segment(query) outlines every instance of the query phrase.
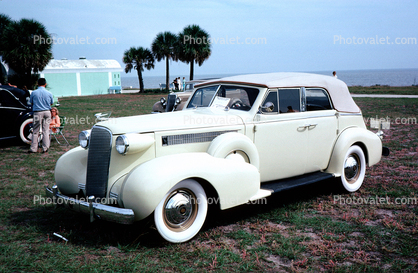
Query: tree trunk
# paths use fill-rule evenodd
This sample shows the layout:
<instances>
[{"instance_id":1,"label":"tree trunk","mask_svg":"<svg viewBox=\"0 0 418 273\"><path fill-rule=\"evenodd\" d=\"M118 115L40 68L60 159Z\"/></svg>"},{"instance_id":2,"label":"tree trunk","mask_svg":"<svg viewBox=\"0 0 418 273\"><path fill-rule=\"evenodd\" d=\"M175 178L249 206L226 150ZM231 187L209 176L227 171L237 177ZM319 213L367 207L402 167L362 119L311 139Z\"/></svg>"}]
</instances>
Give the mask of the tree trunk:
<instances>
[{"instance_id":1,"label":"tree trunk","mask_svg":"<svg viewBox=\"0 0 418 273\"><path fill-rule=\"evenodd\" d=\"M169 57L166 56L166 90L169 90Z\"/></svg>"},{"instance_id":2,"label":"tree trunk","mask_svg":"<svg viewBox=\"0 0 418 273\"><path fill-rule=\"evenodd\" d=\"M193 74L194 70L194 61L193 59L190 63L190 81L194 79L193 75L194 73Z\"/></svg>"},{"instance_id":3,"label":"tree trunk","mask_svg":"<svg viewBox=\"0 0 418 273\"><path fill-rule=\"evenodd\" d=\"M139 69L138 67L137 72L138 75L140 88L139 93L144 93L144 86L143 82L142 73L140 67Z\"/></svg>"}]
</instances>

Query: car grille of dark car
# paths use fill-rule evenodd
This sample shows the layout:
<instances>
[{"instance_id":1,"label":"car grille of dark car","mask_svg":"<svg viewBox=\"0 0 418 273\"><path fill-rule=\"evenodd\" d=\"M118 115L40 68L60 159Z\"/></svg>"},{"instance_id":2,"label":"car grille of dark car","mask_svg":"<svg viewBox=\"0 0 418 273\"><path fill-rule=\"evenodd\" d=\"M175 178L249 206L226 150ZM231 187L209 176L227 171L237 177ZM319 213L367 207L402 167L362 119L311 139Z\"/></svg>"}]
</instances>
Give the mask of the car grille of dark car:
<instances>
[{"instance_id":1,"label":"car grille of dark car","mask_svg":"<svg viewBox=\"0 0 418 273\"><path fill-rule=\"evenodd\" d=\"M88 153L87 166L86 189L86 196L94 196L97 198L101 198L106 197L108 180L110 160L111 153L112 139L112 133L107 129L100 127L93 127L91 132Z\"/></svg>"},{"instance_id":2,"label":"car grille of dark car","mask_svg":"<svg viewBox=\"0 0 418 273\"><path fill-rule=\"evenodd\" d=\"M168 112L173 111L173 109L175 105L175 103L177 96L176 94L169 94L167 100L166 108L166 112Z\"/></svg>"}]
</instances>

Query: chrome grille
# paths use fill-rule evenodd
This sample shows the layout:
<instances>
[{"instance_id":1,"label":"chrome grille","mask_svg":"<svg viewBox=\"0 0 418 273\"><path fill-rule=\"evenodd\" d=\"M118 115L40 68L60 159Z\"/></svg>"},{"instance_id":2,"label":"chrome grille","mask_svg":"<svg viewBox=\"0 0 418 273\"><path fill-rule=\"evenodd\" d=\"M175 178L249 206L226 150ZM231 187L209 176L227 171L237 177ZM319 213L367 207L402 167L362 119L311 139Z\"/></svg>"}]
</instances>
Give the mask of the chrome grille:
<instances>
[{"instance_id":1,"label":"chrome grille","mask_svg":"<svg viewBox=\"0 0 418 273\"><path fill-rule=\"evenodd\" d=\"M112 141L112 134L108 129L100 127L93 127L90 137L90 141L88 151L87 167L86 188L86 196L93 196L101 198L106 197L108 180L110 160Z\"/></svg>"}]
</instances>

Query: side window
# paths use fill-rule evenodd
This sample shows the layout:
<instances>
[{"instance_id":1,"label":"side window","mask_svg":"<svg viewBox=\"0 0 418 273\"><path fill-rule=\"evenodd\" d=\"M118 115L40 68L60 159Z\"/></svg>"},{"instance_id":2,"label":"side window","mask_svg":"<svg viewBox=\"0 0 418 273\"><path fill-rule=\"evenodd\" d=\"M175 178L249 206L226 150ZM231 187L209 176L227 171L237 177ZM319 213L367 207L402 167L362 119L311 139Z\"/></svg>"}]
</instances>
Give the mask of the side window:
<instances>
[{"instance_id":1,"label":"side window","mask_svg":"<svg viewBox=\"0 0 418 273\"><path fill-rule=\"evenodd\" d=\"M271 91L266 98L262 104L261 111L263 113L277 113L278 111L278 106L277 91ZM273 105L273 110L271 107L271 102Z\"/></svg>"},{"instance_id":2,"label":"side window","mask_svg":"<svg viewBox=\"0 0 418 273\"><path fill-rule=\"evenodd\" d=\"M301 109L300 102L301 102L300 95L300 90L299 88L297 89L279 89L279 112L282 113L300 112L300 107Z\"/></svg>"},{"instance_id":3,"label":"side window","mask_svg":"<svg viewBox=\"0 0 418 273\"><path fill-rule=\"evenodd\" d=\"M317 88L307 88L306 91L306 105L307 111L328 110L332 109L332 107L327 93L325 90Z\"/></svg>"},{"instance_id":4,"label":"side window","mask_svg":"<svg viewBox=\"0 0 418 273\"><path fill-rule=\"evenodd\" d=\"M0 98L1 103L3 106L12 107L21 107L21 106L18 100L11 94L7 91L1 91Z\"/></svg>"}]
</instances>

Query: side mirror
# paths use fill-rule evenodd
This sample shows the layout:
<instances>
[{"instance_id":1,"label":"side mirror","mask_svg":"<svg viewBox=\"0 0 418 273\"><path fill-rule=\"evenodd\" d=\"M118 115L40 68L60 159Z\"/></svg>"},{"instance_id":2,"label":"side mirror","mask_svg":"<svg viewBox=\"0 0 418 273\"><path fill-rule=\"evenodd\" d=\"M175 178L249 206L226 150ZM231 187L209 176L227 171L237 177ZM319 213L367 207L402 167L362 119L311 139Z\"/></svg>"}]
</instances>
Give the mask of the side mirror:
<instances>
[{"instance_id":1,"label":"side mirror","mask_svg":"<svg viewBox=\"0 0 418 273\"><path fill-rule=\"evenodd\" d=\"M266 102L263 106L260 106L260 108L262 111L263 112L273 112L274 108L274 103L270 102Z\"/></svg>"}]
</instances>

